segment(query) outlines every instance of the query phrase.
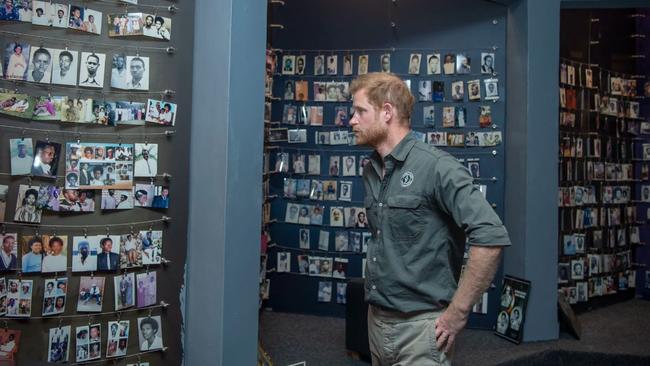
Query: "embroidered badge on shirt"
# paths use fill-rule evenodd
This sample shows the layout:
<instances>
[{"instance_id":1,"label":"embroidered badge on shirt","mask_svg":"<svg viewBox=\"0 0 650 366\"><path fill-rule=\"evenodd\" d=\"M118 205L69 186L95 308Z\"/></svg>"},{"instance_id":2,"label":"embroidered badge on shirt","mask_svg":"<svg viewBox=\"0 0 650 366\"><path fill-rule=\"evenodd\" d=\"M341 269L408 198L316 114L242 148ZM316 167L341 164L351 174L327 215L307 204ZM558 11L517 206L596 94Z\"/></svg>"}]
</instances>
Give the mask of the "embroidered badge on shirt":
<instances>
[{"instance_id":1,"label":"embroidered badge on shirt","mask_svg":"<svg viewBox=\"0 0 650 366\"><path fill-rule=\"evenodd\" d=\"M406 171L401 177L401 185L402 187L406 187L410 186L413 182L414 178L413 173L409 171Z\"/></svg>"}]
</instances>

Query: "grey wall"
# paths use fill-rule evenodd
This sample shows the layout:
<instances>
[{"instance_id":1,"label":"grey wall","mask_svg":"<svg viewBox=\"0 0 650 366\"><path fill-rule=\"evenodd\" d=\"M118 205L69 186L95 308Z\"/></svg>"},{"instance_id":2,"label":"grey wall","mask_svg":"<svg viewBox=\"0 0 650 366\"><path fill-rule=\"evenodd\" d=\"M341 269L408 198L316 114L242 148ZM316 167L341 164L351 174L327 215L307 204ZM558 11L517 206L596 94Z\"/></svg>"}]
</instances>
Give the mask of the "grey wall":
<instances>
[{"instance_id":1,"label":"grey wall","mask_svg":"<svg viewBox=\"0 0 650 366\"><path fill-rule=\"evenodd\" d=\"M266 23L266 2L251 0L197 0L194 17L195 42L194 50L192 142L190 146L190 200L187 273L186 350L185 363L189 365L254 365L256 360L259 256L260 250L262 157L265 43Z\"/></svg>"},{"instance_id":2,"label":"grey wall","mask_svg":"<svg viewBox=\"0 0 650 366\"><path fill-rule=\"evenodd\" d=\"M506 134L506 197L505 222L514 245L505 252L505 273L530 280L533 285L528 305L524 337L525 341L555 339L558 335L556 295L557 269L557 161L558 137L557 108L558 104L557 89L559 62L559 0L542 1L522 0L512 4L509 9L508 24L508 92L507 110L508 128Z\"/></svg>"}]
</instances>

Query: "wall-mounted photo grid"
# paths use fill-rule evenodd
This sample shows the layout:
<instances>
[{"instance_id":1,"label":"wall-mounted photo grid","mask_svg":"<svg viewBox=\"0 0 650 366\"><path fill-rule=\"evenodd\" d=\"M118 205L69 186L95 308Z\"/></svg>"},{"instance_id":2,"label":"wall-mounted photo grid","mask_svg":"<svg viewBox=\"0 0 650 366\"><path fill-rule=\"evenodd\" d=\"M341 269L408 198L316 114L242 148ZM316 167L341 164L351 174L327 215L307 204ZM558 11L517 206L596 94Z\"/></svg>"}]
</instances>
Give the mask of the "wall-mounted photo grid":
<instances>
[{"instance_id":1,"label":"wall-mounted photo grid","mask_svg":"<svg viewBox=\"0 0 650 366\"><path fill-rule=\"evenodd\" d=\"M269 177L264 191L270 199L263 209L265 225L275 245L269 251L266 267L276 269L270 273L270 287L265 281L269 307L295 310L297 305L305 312L332 315L344 315L348 278L363 277L367 250L372 241L364 200L363 175L365 170L373 169L370 163L373 151L369 147L358 145L350 126L353 113L350 91L350 83L360 75L372 72L391 72L402 78L416 100L411 119L412 135L430 148L448 151L466 166L478 188L490 200L502 201L503 142L505 89L499 73L505 67L503 56L490 48L480 49L459 49L454 52L427 50L371 52L324 52L316 51L269 53L267 57L267 95L271 97L265 108L267 154L264 158L264 168ZM494 324L487 314L496 311L496 301L486 293L474 308L475 317L481 317L486 329ZM283 293L290 287L313 295L302 299L274 296L274 288ZM497 213L502 214L501 207L497 205Z\"/></svg>"},{"instance_id":2,"label":"wall-mounted photo grid","mask_svg":"<svg viewBox=\"0 0 650 366\"><path fill-rule=\"evenodd\" d=\"M622 299L633 296L637 282L635 264L636 247L642 244L641 227L650 217L650 183L648 174L650 163L649 123L640 117L637 90L640 85L631 75L614 74L607 70L570 60L562 60L559 74L560 118L560 148L558 201L560 224L558 236L558 287L575 309L582 310L617 297Z\"/></svg>"},{"instance_id":3,"label":"wall-mounted photo grid","mask_svg":"<svg viewBox=\"0 0 650 366\"><path fill-rule=\"evenodd\" d=\"M104 358L128 356L128 362L139 365L182 362L179 351L161 356L163 344L177 344L181 333L178 295L168 293L182 283L182 270L158 271L165 262L162 238L173 215L170 174L187 177L189 168L162 161L170 151L182 152L189 144L189 137L172 138L180 127L179 104L188 102L191 80L165 77L179 72L182 59L171 57L175 50L184 51L181 40L192 34L192 28L186 26L190 14L175 13L159 0L144 5L135 0L109 2L10 0L1 2L0 21L4 35L0 40L0 128L6 160L0 161L0 243L0 315L7 320L0 330L0 365L101 362ZM181 264L185 261L182 249L170 261ZM170 304L170 312L161 312L163 299ZM187 234L184 225L178 225L179 238ZM163 340L162 323L172 336ZM158 288L159 279L169 286Z\"/></svg>"}]
</instances>

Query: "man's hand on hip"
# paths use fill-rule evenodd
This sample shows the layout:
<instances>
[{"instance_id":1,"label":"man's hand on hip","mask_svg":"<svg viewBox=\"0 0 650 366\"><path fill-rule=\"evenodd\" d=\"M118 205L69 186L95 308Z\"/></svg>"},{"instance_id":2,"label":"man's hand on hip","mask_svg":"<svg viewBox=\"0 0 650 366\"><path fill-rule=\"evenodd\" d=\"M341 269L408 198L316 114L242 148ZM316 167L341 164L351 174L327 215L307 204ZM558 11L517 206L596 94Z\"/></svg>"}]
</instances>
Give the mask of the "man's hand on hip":
<instances>
[{"instance_id":1,"label":"man's hand on hip","mask_svg":"<svg viewBox=\"0 0 650 366\"><path fill-rule=\"evenodd\" d=\"M458 334L459 334L467 322L468 318L467 314L455 307L452 303L435 322L435 334L438 349L446 353L451 350Z\"/></svg>"}]
</instances>

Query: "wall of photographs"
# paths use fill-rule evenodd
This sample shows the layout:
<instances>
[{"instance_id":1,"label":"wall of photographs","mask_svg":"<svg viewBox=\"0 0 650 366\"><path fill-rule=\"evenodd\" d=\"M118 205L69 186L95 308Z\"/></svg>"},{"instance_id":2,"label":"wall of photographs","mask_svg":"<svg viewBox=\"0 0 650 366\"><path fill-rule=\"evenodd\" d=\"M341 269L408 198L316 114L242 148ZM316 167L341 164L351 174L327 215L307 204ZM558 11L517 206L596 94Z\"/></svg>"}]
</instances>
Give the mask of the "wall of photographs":
<instances>
[{"instance_id":1,"label":"wall of photographs","mask_svg":"<svg viewBox=\"0 0 650 366\"><path fill-rule=\"evenodd\" d=\"M579 311L599 303L605 303L612 299L629 298L634 295L636 284L636 249L645 244L640 233L648 219L647 204L650 200L650 144L646 135L650 133L650 124L640 113L640 102L643 98L642 85L638 78L570 60L563 60L560 66L560 158L559 165L560 187L558 197L560 223L558 281L568 300Z\"/></svg>"},{"instance_id":2,"label":"wall of photographs","mask_svg":"<svg viewBox=\"0 0 650 366\"><path fill-rule=\"evenodd\" d=\"M6 324L0 331L0 360L24 364L118 360L124 364L156 365L181 363L183 276L186 251L187 181L191 84L181 77L191 70L193 0L183 4L184 9L170 2L107 1L62 3L47 1L14 1L6 1L0 9L0 42L3 46L0 85L0 222L2 245L0 272L0 315Z\"/></svg>"},{"instance_id":3,"label":"wall of photographs","mask_svg":"<svg viewBox=\"0 0 650 366\"><path fill-rule=\"evenodd\" d=\"M351 113L349 84L356 76L367 72L388 71L395 73L408 83L416 99L412 120L413 133L421 140L451 153L465 164L499 215L503 216L503 132L505 128L505 11L493 4L482 4L484 12L480 19L453 9L431 11L426 18L418 15L435 6L427 3L400 6L401 14L381 13L365 33L349 37L330 28L328 15L336 4L310 4L316 8L305 9L303 4L291 2L278 11L274 20L282 24L285 29L276 31L273 54L276 62L274 77L267 80L268 97L266 120L267 137L270 142L265 155L265 171L269 178L266 212L270 241L267 269L270 280L268 307L280 311L339 316L345 315L346 278L363 276L367 241L369 237L363 203L363 187L361 174L371 152L367 147L356 145L348 124ZM497 297L495 288L488 291L470 319L470 327L492 328L496 317ZM446 21L447 12L453 12L459 24L471 23L474 37L466 37L466 28L452 27L443 32L436 32ZM407 32L397 42L389 24L391 20ZM337 23L345 24L347 15L337 12ZM380 6L367 5L370 13L383 11ZM296 17L290 14L315 14ZM500 284L500 273L494 284ZM315 31L303 32L299 29L311 29Z\"/></svg>"}]
</instances>

